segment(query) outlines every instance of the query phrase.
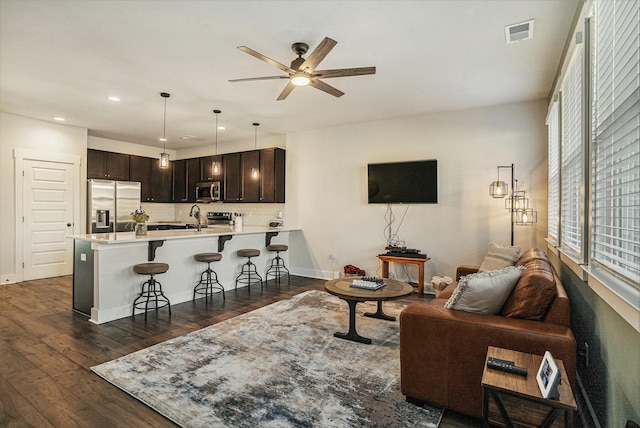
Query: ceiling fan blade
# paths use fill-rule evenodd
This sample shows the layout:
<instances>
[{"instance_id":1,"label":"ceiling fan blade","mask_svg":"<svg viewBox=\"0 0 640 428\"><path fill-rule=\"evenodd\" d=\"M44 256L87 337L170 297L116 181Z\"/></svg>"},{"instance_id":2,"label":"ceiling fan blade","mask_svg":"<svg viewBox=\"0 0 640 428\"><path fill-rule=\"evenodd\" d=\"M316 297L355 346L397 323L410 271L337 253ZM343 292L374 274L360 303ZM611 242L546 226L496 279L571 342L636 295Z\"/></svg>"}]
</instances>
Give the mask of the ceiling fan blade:
<instances>
[{"instance_id":1,"label":"ceiling fan blade","mask_svg":"<svg viewBox=\"0 0 640 428\"><path fill-rule=\"evenodd\" d=\"M332 86L325 83L320 80L314 79L312 79L309 84L311 86L322 91L337 97L344 95L344 92L341 91Z\"/></svg>"},{"instance_id":2,"label":"ceiling fan blade","mask_svg":"<svg viewBox=\"0 0 640 428\"><path fill-rule=\"evenodd\" d=\"M325 78L343 77L365 75L370 75L376 73L376 67L361 67L357 68L340 69L328 70L318 70L312 73L314 77Z\"/></svg>"},{"instance_id":3,"label":"ceiling fan blade","mask_svg":"<svg viewBox=\"0 0 640 428\"><path fill-rule=\"evenodd\" d=\"M289 82L285 87L278 97L277 99L278 101L286 99L287 97L293 90L296 86Z\"/></svg>"},{"instance_id":4,"label":"ceiling fan blade","mask_svg":"<svg viewBox=\"0 0 640 428\"><path fill-rule=\"evenodd\" d=\"M260 80L264 80L283 79L289 79L289 77L287 76L270 76L268 77L261 77L249 78L233 79L228 81L231 82L252 81Z\"/></svg>"},{"instance_id":5,"label":"ceiling fan blade","mask_svg":"<svg viewBox=\"0 0 640 428\"><path fill-rule=\"evenodd\" d=\"M326 56L335 46L338 43L334 40L327 37L326 36L323 40L306 59L303 63L299 68L301 70L305 70L308 72L312 72Z\"/></svg>"},{"instance_id":6,"label":"ceiling fan blade","mask_svg":"<svg viewBox=\"0 0 640 428\"><path fill-rule=\"evenodd\" d=\"M271 59L245 46L239 46L238 49L249 54L250 55L267 63L279 69L288 73L295 73L295 71L289 67Z\"/></svg>"}]
</instances>

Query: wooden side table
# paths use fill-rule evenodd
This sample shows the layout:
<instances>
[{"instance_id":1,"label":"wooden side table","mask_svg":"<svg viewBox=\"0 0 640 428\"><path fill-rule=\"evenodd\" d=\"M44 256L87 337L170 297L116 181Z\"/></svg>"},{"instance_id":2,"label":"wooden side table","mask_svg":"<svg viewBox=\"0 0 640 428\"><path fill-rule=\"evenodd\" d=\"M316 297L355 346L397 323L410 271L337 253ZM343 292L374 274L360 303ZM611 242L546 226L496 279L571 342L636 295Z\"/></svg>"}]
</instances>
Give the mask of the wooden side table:
<instances>
[{"instance_id":1,"label":"wooden side table","mask_svg":"<svg viewBox=\"0 0 640 428\"><path fill-rule=\"evenodd\" d=\"M525 377L493 369L486 367L486 360L482 379L483 395L483 418L485 428L490 424L505 427L519 426L566 427L573 428L573 414L577 407L562 360L555 360L561 373L561 382L558 388L559 392L559 399L544 399L541 394L535 378L543 356L514 351L495 347L488 347L487 358L492 357L513 361L518 366L527 368L529 376ZM557 416L564 412L564 426L562 419Z\"/></svg>"},{"instance_id":2,"label":"wooden side table","mask_svg":"<svg viewBox=\"0 0 640 428\"><path fill-rule=\"evenodd\" d=\"M397 263L414 264L418 266L418 297L422 297L424 288L424 263L431 258L422 258L402 257L382 255L378 255L378 257L382 263L382 278L389 278L389 262Z\"/></svg>"}]
</instances>

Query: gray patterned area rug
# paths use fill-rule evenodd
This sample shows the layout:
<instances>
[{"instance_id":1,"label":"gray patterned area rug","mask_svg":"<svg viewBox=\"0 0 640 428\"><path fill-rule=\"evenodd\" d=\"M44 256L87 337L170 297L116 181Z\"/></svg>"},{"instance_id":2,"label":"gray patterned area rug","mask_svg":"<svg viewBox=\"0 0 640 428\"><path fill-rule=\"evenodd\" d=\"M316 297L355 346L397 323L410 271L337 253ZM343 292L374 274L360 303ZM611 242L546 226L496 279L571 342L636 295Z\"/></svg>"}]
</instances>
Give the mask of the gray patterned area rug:
<instances>
[{"instance_id":1,"label":"gray patterned area rug","mask_svg":"<svg viewBox=\"0 0 640 428\"><path fill-rule=\"evenodd\" d=\"M373 344L366 345L333 337L336 331L346 332L348 328L348 310L345 302L322 291L308 291L296 296L91 368L95 373L149 406L180 426L195 427L438 427L443 410L416 406L405 402L400 390L399 323L361 316L364 311L375 311L375 302L358 304L357 329L360 334L373 340ZM387 314L397 316L404 306L394 302L387 302L382 306Z\"/></svg>"}]
</instances>

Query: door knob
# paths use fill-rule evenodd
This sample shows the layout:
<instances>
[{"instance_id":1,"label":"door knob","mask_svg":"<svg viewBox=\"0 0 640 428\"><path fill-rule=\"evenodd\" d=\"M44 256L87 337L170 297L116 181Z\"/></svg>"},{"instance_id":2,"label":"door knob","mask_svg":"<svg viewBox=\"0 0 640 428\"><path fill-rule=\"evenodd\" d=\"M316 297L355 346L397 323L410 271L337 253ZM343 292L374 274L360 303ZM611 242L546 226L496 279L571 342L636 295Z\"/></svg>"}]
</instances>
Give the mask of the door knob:
<instances>
[{"instance_id":1,"label":"door knob","mask_svg":"<svg viewBox=\"0 0 640 428\"><path fill-rule=\"evenodd\" d=\"M73 225L71 223L67 223L67 227L71 227Z\"/></svg>"}]
</instances>

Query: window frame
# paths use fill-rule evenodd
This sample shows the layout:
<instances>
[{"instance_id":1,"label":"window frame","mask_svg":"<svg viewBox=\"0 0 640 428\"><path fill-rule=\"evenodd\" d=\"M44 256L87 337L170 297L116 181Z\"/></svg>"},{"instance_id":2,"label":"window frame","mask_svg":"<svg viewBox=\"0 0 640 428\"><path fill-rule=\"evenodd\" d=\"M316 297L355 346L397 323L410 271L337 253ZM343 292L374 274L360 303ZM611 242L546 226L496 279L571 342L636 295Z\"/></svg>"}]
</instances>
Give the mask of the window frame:
<instances>
[{"instance_id":1,"label":"window frame","mask_svg":"<svg viewBox=\"0 0 640 428\"><path fill-rule=\"evenodd\" d=\"M560 167L560 184L563 176L562 159L562 131L564 86L567 72L577 50L583 49L582 90L583 94L580 105L582 122L580 143L581 149L582 172L580 181L581 185L581 207L582 223L580 229L582 243L579 247L582 253L578 254L563 242L562 220L563 200L562 189L558 195L559 213L559 221L558 242L548 233L547 240L550 251L557 255L559 260L572 271L632 326L640 333L640 279L627 278L602 266L593 256L594 210L592 203L594 195L593 176L596 169L592 164L592 157L596 160L594 152L594 107L592 101L596 96L593 86L596 78L592 73L594 65L592 45L594 47L592 29L597 23L596 0L584 5L581 14L585 27L580 27L580 20L576 21L576 26L572 31L571 38L575 36L577 46L583 40L582 46L569 47L560 65L559 76L556 80L554 95L549 100L549 115L553 109L553 103L559 100L560 134L560 142L557 157ZM626 20L631 28L640 27L640 5L632 19ZM640 48L640 42L631 44L631 49ZM550 163L554 154L549 150ZM549 209L555 206L550 200ZM633 234L631 243L636 243ZM631 230L635 232L634 223ZM546 123L549 125L549 116Z\"/></svg>"}]
</instances>

